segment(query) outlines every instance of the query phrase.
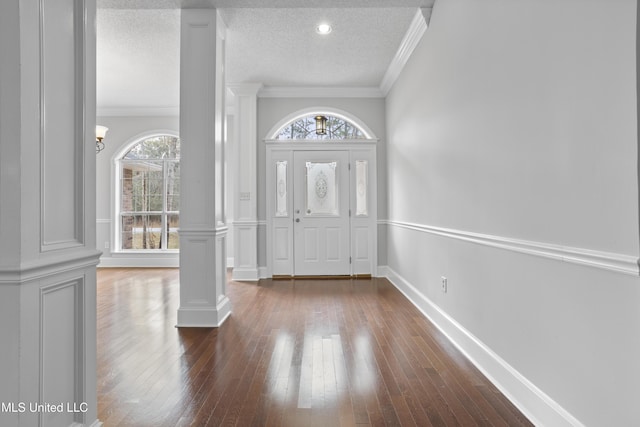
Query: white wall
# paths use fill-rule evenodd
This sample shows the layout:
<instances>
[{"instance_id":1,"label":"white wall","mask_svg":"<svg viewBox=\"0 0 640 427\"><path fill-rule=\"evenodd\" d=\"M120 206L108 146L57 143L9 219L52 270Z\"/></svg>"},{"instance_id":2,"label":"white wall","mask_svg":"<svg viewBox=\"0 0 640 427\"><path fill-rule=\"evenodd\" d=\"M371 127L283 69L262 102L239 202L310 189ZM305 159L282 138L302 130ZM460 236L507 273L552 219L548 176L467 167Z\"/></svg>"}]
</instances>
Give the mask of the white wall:
<instances>
[{"instance_id":1,"label":"white wall","mask_svg":"<svg viewBox=\"0 0 640 427\"><path fill-rule=\"evenodd\" d=\"M115 217L114 204L114 166L114 156L127 145L140 138L155 133L166 131L179 133L179 120L178 116L154 117L136 116L122 117L103 116L97 118L97 123L109 128L105 140L105 149L96 156L96 187L97 249L103 251L99 267L110 266L178 266L178 254L145 254L140 256L131 254L113 254L113 229ZM109 248L105 247L108 241Z\"/></svg>"},{"instance_id":2,"label":"white wall","mask_svg":"<svg viewBox=\"0 0 640 427\"><path fill-rule=\"evenodd\" d=\"M292 113L315 106L335 108L349 113L358 118L370 128L380 140L377 146L378 196L378 219L387 219L386 186L386 165L385 158L386 148L385 137L386 133L385 122L385 107L383 98L258 98L257 168L258 184L258 218L261 223L258 232L258 266L266 268L266 227L264 223L266 219L266 192L265 181L266 173L265 166L266 148L264 141L269 131L281 120ZM386 265L386 249L384 245L386 232L383 226L379 226L378 231L379 240L378 245L378 265Z\"/></svg>"},{"instance_id":3,"label":"white wall","mask_svg":"<svg viewBox=\"0 0 640 427\"><path fill-rule=\"evenodd\" d=\"M640 309L640 287L636 262L639 255L635 57L636 2L632 0L597 1L571 0L554 1L454 0L436 2L429 28L387 98L388 262L391 279L445 330L506 392L538 425L640 425ZM448 293L441 292L441 275L448 278Z\"/></svg>"}]
</instances>

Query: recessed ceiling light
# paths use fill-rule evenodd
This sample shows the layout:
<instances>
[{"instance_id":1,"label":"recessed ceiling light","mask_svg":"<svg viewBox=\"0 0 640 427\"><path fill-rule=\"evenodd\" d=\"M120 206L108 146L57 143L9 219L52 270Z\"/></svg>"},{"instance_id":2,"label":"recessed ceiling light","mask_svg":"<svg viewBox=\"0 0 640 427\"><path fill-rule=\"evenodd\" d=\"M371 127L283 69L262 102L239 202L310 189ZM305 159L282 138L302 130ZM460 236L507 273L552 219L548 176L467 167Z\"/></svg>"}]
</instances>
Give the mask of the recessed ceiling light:
<instances>
[{"instance_id":1,"label":"recessed ceiling light","mask_svg":"<svg viewBox=\"0 0 640 427\"><path fill-rule=\"evenodd\" d=\"M324 23L317 25L316 32L319 34L324 35L328 34L332 31L332 27L328 24Z\"/></svg>"}]
</instances>

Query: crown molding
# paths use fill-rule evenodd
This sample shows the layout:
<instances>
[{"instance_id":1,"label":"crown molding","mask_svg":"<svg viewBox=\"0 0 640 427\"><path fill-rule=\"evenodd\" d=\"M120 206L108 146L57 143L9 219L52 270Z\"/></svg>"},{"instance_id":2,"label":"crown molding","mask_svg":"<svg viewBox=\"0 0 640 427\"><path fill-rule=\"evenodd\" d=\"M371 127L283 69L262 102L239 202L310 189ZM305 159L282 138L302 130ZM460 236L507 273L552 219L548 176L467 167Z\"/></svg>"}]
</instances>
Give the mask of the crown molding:
<instances>
[{"instance_id":1,"label":"crown molding","mask_svg":"<svg viewBox=\"0 0 640 427\"><path fill-rule=\"evenodd\" d=\"M384 76L380 85L380 91L385 97L399 76L402 70L427 29L431 16L432 8L420 8L416 13L401 43Z\"/></svg>"},{"instance_id":2,"label":"crown molding","mask_svg":"<svg viewBox=\"0 0 640 427\"><path fill-rule=\"evenodd\" d=\"M222 40L226 40L228 26L227 25L219 11L220 10L216 10L216 28L217 34Z\"/></svg>"},{"instance_id":3,"label":"crown molding","mask_svg":"<svg viewBox=\"0 0 640 427\"><path fill-rule=\"evenodd\" d=\"M384 96L379 87L286 87L266 86L261 88L258 93L258 97L265 98L383 98Z\"/></svg>"},{"instance_id":4,"label":"crown molding","mask_svg":"<svg viewBox=\"0 0 640 427\"><path fill-rule=\"evenodd\" d=\"M173 106L169 107L98 107L96 113L97 117L133 116L137 117L164 116L179 116L180 110L179 106Z\"/></svg>"}]
</instances>

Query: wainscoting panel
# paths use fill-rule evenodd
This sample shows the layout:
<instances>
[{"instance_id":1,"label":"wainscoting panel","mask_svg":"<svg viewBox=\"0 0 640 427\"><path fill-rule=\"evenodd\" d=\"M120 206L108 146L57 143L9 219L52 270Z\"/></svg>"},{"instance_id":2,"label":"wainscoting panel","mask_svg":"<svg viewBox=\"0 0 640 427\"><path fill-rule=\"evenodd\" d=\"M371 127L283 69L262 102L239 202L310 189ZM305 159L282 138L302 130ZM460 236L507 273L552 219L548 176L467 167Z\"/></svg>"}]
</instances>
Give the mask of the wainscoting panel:
<instances>
[{"instance_id":1,"label":"wainscoting panel","mask_svg":"<svg viewBox=\"0 0 640 427\"><path fill-rule=\"evenodd\" d=\"M181 305L209 306L215 304L214 289L209 289L208 284L213 284L215 272L213 268L202 268L198 269L181 269L181 281L189 282L198 284L197 286L185 287L181 287ZM183 230L181 237L181 249L180 256L181 264L193 264L199 266L214 266L215 258L215 242L213 236L186 236Z\"/></svg>"},{"instance_id":2,"label":"wainscoting panel","mask_svg":"<svg viewBox=\"0 0 640 427\"><path fill-rule=\"evenodd\" d=\"M236 242L234 260L235 265L234 270L234 274L243 270L252 277L242 277L246 280L252 278L257 281L257 253L255 252L257 236L257 222L246 222L234 221L234 231L236 238Z\"/></svg>"},{"instance_id":3,"label":"wainscoting panel","mask_svg":"<svg viewBox=\"0 0 640 427\"><path fill-rule=\"evenodd\" d=\"M83 244L84 217L83 212L84 200L83 169L85 146L83 114L84 86L84 2L77 0L61 0L54 3L40 0L40 110L41 132L40 138L41 168L41 241L42 251L54 250Z\"/></svg>"},{"instance_id":4,"label":"wainscoting panel","mask_svg":"<svg viewBox=\"0 0 640 427\"><path fill-rule=\"evenodd\" d=\"M82 389L84 381L82 358L84 343L83 278L41 288L40 293L40 320L41 324L40 361L40 403L63 404L63 412L51 412L39 409L40 426L53 426L70 425L74 422L82 422L82 411L74 412L72 408L77 407L82 403Z\"/></svg>"}]
</instances>

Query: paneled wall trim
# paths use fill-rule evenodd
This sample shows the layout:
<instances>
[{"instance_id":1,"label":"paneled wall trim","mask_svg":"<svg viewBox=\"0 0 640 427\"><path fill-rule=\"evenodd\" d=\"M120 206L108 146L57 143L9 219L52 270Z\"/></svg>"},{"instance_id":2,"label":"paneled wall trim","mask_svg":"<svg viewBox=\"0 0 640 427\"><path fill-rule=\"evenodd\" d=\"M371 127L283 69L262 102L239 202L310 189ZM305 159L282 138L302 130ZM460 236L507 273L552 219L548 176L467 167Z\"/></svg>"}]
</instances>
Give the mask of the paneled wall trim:
<instances>
[{"instance_id":1,"label":"paneled wall trim","mask_svg":"<svg viewBox=\"0 0 640 427\"><path fill-rule=\"evenodd\" d=\"M39 402L53 402L64 396L67 402L74 402L78 404L83 403L85 376L83 363L78 363L85 358L85 337L84 286L85 280L83 276L40 288L40 330L39 361L40 365L39 380ZM69 413L59 415L65 418L65 423L73 423L83 425L86 421L82 413ZM40 414L40 425L53 423L53 416L49 414Z\"/></svg>"},{"instance_id":2,"label":"paneled wall trim","mask_svg":"<svg viewBox=\"0 0 640 427\"><path fill-rule=\"evenodd\" d=\"M473 243L556 260L592 267L634 276L640 275L638 258L634 256L566 246L542 242L538 242L504 237L420 224L391 220L378 222L392 226L462 240Z\"/></svg>"},{"instance_id":3,"label":"paneled wall trim","mask_svg":"<svg viewBox=\"0 0 640 427\"><path fill-rule=\"evenodd\" d=\"M84 19L85 3L80 1L67 0L54 7L50 2L39 1L40 23L39 58L40 158L41 236L41 252L84 246L84 188L81 184L84 176L85 140L85 124L82 113L85 94L86 32ZM71 25L56 25L72 18Z\"/></svg>"}]
</instances>

